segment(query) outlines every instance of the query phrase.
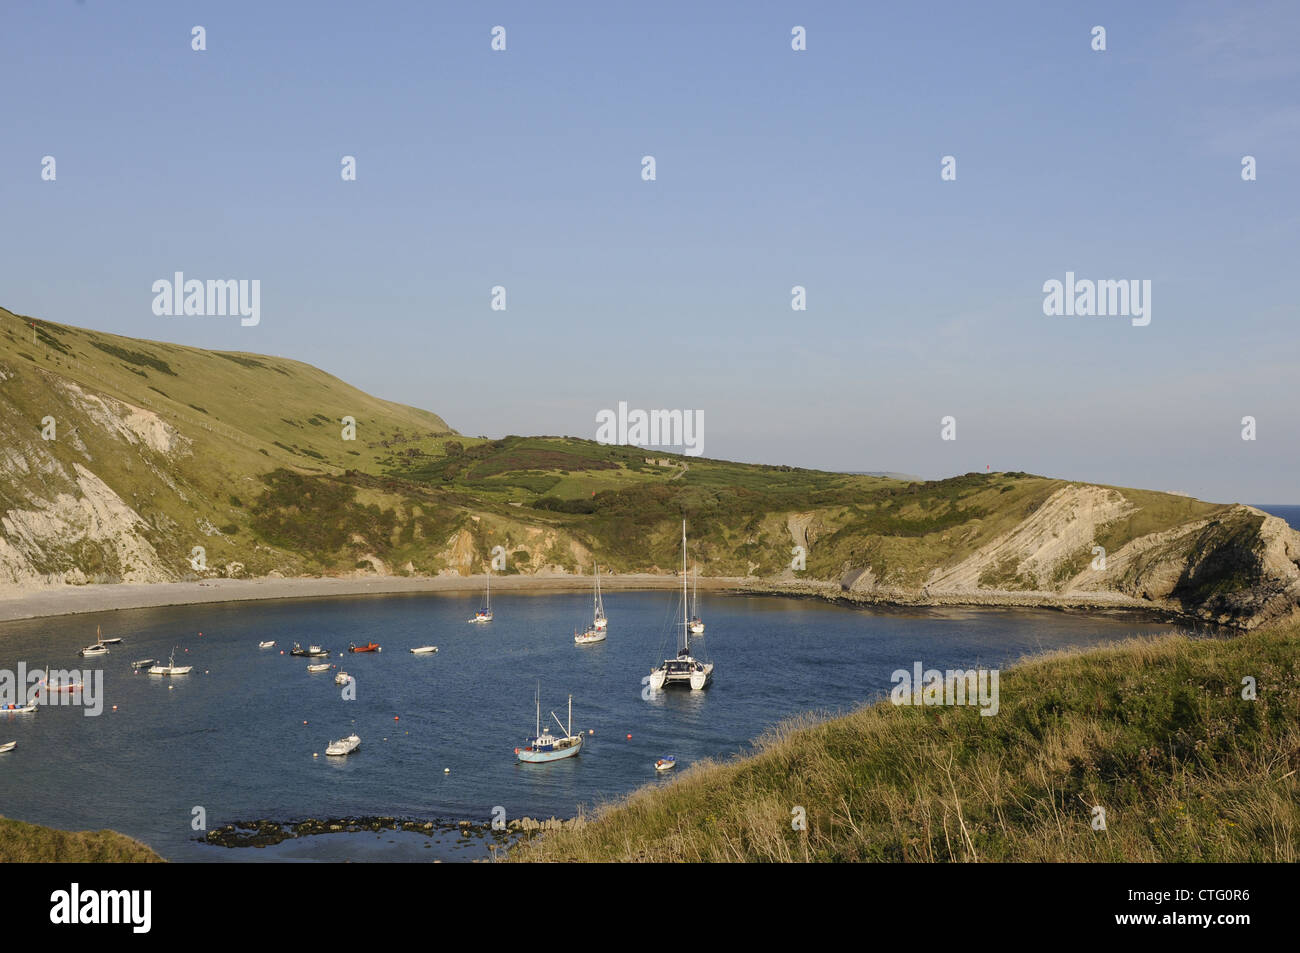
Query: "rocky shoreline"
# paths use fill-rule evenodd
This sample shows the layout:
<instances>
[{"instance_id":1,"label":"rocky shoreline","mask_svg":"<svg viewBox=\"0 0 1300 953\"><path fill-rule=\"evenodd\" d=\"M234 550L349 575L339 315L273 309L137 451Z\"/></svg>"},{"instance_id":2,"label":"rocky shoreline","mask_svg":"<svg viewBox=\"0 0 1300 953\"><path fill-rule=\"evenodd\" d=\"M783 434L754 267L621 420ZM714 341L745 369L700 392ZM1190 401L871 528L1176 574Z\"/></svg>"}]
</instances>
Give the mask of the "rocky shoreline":
<instances>
[{"instance_id":1,"label":"rocky shoreline","mask_svg":"<svg viewBox=\"0 0 1300 953\"><path fill-rule=\"evenodd\" d=\"M528 840L546 831L578 828L587 823L583 817L538 819L527 817L506 821L503 827L495 828L491 822L450 821L377 815L325 819L309 818L298 821L278 821L266 819L233 822L210 830L197 840L210 845L231 848L265 848L296 838L342 833L400 831L425 835L431 838L447 834L457 834L463 838L491 838L494 843L488 846L488 850L507 850L517 842Z\"/></svg>"}]
</instances>

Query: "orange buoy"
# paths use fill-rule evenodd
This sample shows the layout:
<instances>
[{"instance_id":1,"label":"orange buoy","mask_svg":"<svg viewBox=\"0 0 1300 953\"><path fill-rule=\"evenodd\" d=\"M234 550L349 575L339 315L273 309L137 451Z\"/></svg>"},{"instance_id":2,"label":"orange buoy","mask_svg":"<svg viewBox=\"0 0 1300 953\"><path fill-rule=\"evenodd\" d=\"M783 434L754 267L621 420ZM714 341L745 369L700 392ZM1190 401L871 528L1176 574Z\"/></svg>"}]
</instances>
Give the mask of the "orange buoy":
<instances>
[{"instance_id":1,"label":"orange buoy","mask_svg":"<svg viewBox=\"0 0 1300 953\"><path fill-rule=\"evenodd\" d=\"M398 721L400 717L395 715L394 717L394 721Z\"/></svg>"},{"instance_id":2,"label":"orange buoy","mask_svg":"<svg viewBox=\"0 0 1300 953\"><path fill-rule=\"evenodd\" d=\"M629 732L626 737L629 740L631 740L632 736Z\"/></svg>"}]
</instances>

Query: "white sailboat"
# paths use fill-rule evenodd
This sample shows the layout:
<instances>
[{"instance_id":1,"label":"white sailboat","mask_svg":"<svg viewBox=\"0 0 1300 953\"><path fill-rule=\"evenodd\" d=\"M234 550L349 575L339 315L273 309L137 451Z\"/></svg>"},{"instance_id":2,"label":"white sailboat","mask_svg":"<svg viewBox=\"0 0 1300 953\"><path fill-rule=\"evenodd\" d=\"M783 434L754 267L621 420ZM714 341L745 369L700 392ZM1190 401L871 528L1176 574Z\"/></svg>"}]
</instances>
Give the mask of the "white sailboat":
<instances>
[{"instance_id":1,"label":"white sailboat","mask_svg":"<svg viewBox=\"0 0 1300 953\"><path fill-rule=\"evenodd\" d=\"M593 628L603 632L607 626L607 620L603 605L603 601L600 588L599 573L599 566L595 563L595 578L594 609Z\"/></svg>"},{"instance_id":2,"label":"white sailboat","mask_svg":"<svg viewBox=\"0 0 1300 953\"><path fill-rule=\"evenodd\" d=\"M689 626L692 634L702 634L705 630L705 626L699 614L698 605L698 563L695 568L691 615Z\"/></svg>"},{"instance_id":3,"label":"white sailboat","mask_svg":"<svg viewBox=\"0 0 1300 953\"><path fill-rule=\"evenodd\" d=\"M84 648L78 653L83 657L95 657L109 654L109 650L103 641L99 626L97 626L97 640L95 644Z\"/></svg>"},{"instance_id":4,"label":"white sailboat","mask_svg":"<svg viewBox=\"0 0 1300 953\"><path fill-rule=\"evenodd\" d=\"M176 676L189 674L192 670L192 666L175 666L175 646L171 653L168 665L165 666L156 664L149 668L148 674L156 676Z\"/></svg>"},{"instance_id":5,"label":"white sailboat","mask_svg":"<svg viewBox=\"0 0 1300 953\"><path fill-rule=\"evenodd\" d=\"M683 568L682 572L683 586L682 602L683 616L677 654L674 658L664 660L662 664L651 671L648 683L653 692L672 685L688 685L693 690L701 690L710 685L714 669L713 663L694 659L690 649L690 620L688 616L686 525L683 519L682 530Z\"/></svg>"},{"instance_id":6,"label":"white sailboat","mask_svg":"<svg viewBox=\"0 0 1300 953\"><path fill-rule=\"evenodd\" d=\"M491 568L489 565L487 576L487 580L485 600L484 606L478 610L474 617L469 619L468 622L473 623L489 623L493 621L493 613L491 608L490 595L490 588Z\"/></svg>"}]
</instances>

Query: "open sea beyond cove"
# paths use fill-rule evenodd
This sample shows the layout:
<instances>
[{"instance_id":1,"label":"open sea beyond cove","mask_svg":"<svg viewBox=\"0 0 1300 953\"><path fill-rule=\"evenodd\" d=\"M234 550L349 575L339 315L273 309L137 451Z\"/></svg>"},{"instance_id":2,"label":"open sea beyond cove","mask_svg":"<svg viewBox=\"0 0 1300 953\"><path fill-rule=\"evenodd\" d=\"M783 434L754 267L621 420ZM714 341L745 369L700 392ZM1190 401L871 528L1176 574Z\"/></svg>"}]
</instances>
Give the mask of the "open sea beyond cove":
<instances>
[{"instance_id":1,"label":"open sea beyond cove","mask_svg":"<svg viewBox=\"0 0 1300 953\"><path fill-rule=\"evenodd\" d=\"M507 818L568 817L648 783L672 783L653 769L656 758L673 755L680 766L742 752L772 724L803 711L844 712L888 694L895 669L1005 667L1025 654L1177 630L1175 625L1120 614L996 609L864 610L807 599L710 593L700 606L707 628L694 650L717 664L713 685L704 692L673 690L642 699L642 679L671 649L680 596L662 591L605 593L610 632L606 642L575 647L572 634L591 620L591 596L580 593L493 593L494 623L467 625L480 600L458 593L144 609L0 624L0 667L103 670L104 713L86 718L82 708L43 706L32 715L0 715L0 742L18 741L16 750L0 756L0 815L66 829L113 829L141 839L169 860L189 861L471 860L489 857L489 837L383 831L306 836L263 848L229 848L200 843L196 815L211 829L237 821L375 816L487 823L499 805ZM567 697L573 694L573 725L588 741L579 757L541 765L517 764L513 750L532 739L538 681L544 722L567 719ZM165 662L173 647L191 675L166 679L132 671L131 661L152 657ZM306 660L287 654L295 641L329 648L331 671L309 675ZM77 650L94 642L97 624L106 638L122 637L107 656L81 660ZM326 758L327 743L354 732L363 740L359 750L346 758ZM333 679L339 667L356 677L356 700L347 701ZM348 655L348 644L381 643L381 653ZM438 654L413 656L409 648L437 644Z\"/></svg>"}]
</instances>

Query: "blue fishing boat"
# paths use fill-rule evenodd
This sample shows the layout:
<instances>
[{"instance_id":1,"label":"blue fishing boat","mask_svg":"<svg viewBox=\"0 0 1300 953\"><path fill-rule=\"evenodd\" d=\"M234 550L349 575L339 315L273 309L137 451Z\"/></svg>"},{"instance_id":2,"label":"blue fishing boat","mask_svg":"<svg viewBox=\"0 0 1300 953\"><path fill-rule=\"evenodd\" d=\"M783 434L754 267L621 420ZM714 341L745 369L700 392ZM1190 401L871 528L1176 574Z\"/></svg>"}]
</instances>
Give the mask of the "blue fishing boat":
<instances>
[{"instance_id":1,"label":"blue fishing boat","mask_svg":"<svg viewBox=\"0 0 1300 953\"><path fill-rule=\"evenodd\" d=\"M532 763L540 763L554 761L574 756L580 753L583 745L583 736L571 733L572 716L572 695L569 696L569 724L567 728L558 722L558 717L551 713L563 734L559 736L551 734L549 728L543 731L540 724L540 686L538 686L536 705L537 717L535 735L530 744L524 747L514 749L519 762Z\"/></svg>"}]
</instances>

